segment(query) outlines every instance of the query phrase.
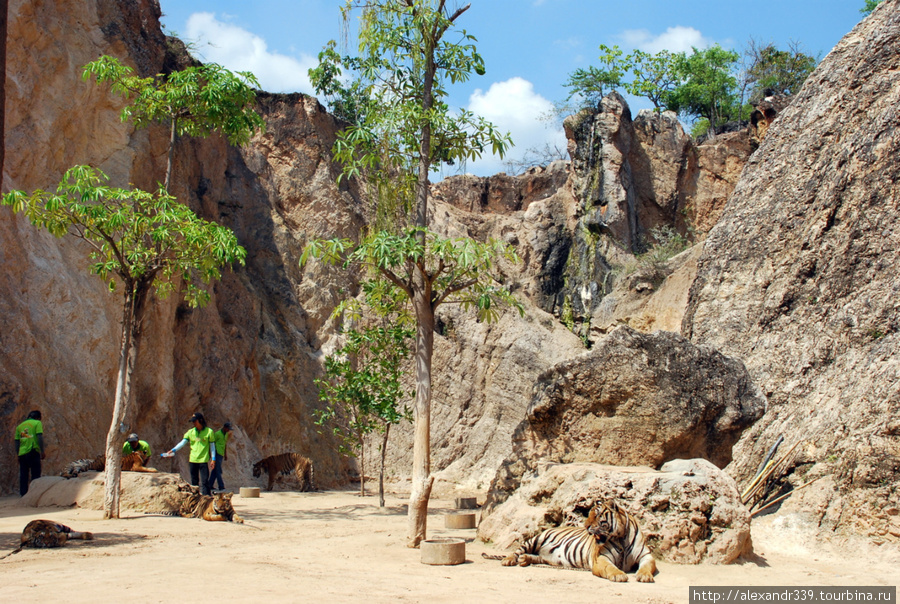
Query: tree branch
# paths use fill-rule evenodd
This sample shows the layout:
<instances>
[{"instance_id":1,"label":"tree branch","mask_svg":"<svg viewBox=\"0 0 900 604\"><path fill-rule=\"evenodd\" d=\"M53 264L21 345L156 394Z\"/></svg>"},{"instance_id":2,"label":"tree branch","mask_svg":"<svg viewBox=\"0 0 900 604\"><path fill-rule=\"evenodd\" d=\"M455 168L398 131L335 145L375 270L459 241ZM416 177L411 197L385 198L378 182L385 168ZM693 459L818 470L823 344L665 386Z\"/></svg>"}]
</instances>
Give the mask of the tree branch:
<instances>
[{"instance_id":1,"label":"tree branch","mask_svg":"<svg viewBox=\"0 0 900 604\"><path fill-rule=\"evenodd\" d=\"M477 279L470 279L470 280L453 287L449 287L435 300L434 304L434 308L436 308L442 303L446 300L446 298L452 294L465 289L477 283Z\"/></svg>"}]
</instances>

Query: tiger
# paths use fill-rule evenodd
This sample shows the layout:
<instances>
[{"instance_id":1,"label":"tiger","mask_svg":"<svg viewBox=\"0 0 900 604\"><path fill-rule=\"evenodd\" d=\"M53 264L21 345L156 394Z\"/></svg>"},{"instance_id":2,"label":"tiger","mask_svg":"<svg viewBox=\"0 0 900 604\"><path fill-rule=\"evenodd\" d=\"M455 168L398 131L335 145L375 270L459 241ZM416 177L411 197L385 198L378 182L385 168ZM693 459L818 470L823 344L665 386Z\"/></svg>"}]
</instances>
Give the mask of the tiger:
<instances>
[{"instance_id":1,"label":"tiger","mask_svg":"<svg viewBox=\"0 0 900 604\"><path fill-rule=\"evenodd\" d=\"M548 529L529 539L514 552L505 557L483 554L485 558L502 560L502 566L541 564L591 570L593 575L616 582L624 582L628 580L626 573L637 567L636 578L638 582L654 582L654 575L657 571L655 562L636 520L615 501L593 503L583 527L561 527Z\"/></svg>"},{"instance_id":2,"label":"tiger","mask_svg":"<svg viewBox=\"0 0 900 604\"><path fill-rule=\"evenodd\" d=\"M93 459L80 459L73 462L69 463L61 473L61 476L68 479L77 477L80 473L91 471L103 471L105 468L105 455L101 454Z\"/></svg>"},{"instance_id":3,"label":"tiger","mask_svg":"<svg viewBox=\"0 0 900 604\"><path fill-rule=\"evenodd\" d=\"M103 471L105 468L105 455L101 454L93 459L82 459L69 463L60 475L67 479L76 477L83 472L92 471ZM158 472L158 470L143 466L150 458L140 450L127 455L123 455L121 465L122 471L147 472Z\"/></svg>"},{"instance_id":4,"label":"tiger","mask_svg":"<svg viewBox=\"0 0 900 604\"><path fill-rule=\"evenodd\" d=\"M8 554L4 558L19 552L25 547L36 548L54 548L63 546L67 541L72 539L93 540L93 534L89 532L76 532L67 526L47 520L33 520L27 524L21 536L20 546Z\"/></svg>"},{"instance_id":5,"label":"tiger","mask_svg":"<svg viewBox=\"0 0 900 604\"><path fill-rule=\"evenodd\" d=\"M202 495L193 489L186 492L177 514L186 518L201 518L208 521L231 521L237 523L244 523L244 519L235 512L231 500L234 493L228 492L219 492L213 495Z\"/></svg>"},{"instance_id":6,"label":"tiger","mask_svg":"<svg viewBox=\"0 0 900 604\"><path fill-rule=\"evenodd\" d=\"M284 453L279 455L264 458L252 466L253 476L259 478L263 470L268 473L268 484L266 490L271 492L279 474L284 475L295 474L300 484L300 491L315 491L313 465L309 459L297 453Z\"/></svg>"}]
</instances>

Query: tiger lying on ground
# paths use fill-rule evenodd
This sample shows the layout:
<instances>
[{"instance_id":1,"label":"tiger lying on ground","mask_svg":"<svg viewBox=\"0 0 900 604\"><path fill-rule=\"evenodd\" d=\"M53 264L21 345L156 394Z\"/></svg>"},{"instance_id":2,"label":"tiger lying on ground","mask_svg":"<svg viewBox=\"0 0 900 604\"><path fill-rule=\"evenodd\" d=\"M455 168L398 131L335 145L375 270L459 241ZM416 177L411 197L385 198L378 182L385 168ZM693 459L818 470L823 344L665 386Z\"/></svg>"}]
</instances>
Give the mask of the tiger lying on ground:
<instances>
[{"instance_id":1,"label":"tiger lying on ground","mask_svg":"<svg viewBox=\"0 0 900 604\"><path fill-rule=\"evenodd\" d=\"M230 521L238 523L245 522L235 511L231 501L233 493L229 492L220 492L213 495L202 495L196 490L192 489L185 493L185 497L181 504L178 514L183 517L190 518L201 518L208 521Z\"/></svg>"},{"instance_id":2,"label":"tiger lying on ground","mask_svg":"<svg viewBox=\"0 0 900 604\"><path fill-rule=\"evenodd\" d=\"M69 463L60 475L65 478L74 478L83 472L92 471L103 471L105 468L105 455L102 454L93 459L82 459ZM150 458L140 451L136 451L122 457L122 471L147 472L158 472L158 470L143 466Z\"/></svg>"},{"instance_id":3,"label":"tiger lying on ground","mask_svg":"<svg viewBox=\"0 0 900 604\"><path fill-rule=\"evenodd\" d=\"M20 546L8 554L3 558L19 552L25 547L36 548L53 548L63 546L68 540L73 539L93 540L93 534L89 532L77 532L64 525L46 520L33 520L27 524L22 534Z\"/></svg>"},{"instance_id":4,"label":"tiger lying on ground","mask_svg":"<svg viewBox=\"0 0 900 604\"><path fill-rule=\"evenodd\" d=\"M627 581L627 572L637 567L636 579L640 582L653 582L656 564L636 520L615 502L603 503L595 502L591 509L583 527L559 527L546 530L528 540L514 552L505 557L483 554L487 559L502 559L502 566L542 564L591 570L593 575L617 582Z\"/></svg>"},{"instance_id":5,"label":"tiger lying on ground","mask_svg":"<svg viewBox=\"0 0 900 604\"><path fill-rule=\"evenodd\" d=\"M267 491L272 491L276 478L280 475L295 474L300 484L300 491L315 491L312 461L298 453L283 453L283 454L267 457L254 464L252 468L254 477L259 477L264 470L268 473L268 480Z\"/></svg>"}]
</instances>

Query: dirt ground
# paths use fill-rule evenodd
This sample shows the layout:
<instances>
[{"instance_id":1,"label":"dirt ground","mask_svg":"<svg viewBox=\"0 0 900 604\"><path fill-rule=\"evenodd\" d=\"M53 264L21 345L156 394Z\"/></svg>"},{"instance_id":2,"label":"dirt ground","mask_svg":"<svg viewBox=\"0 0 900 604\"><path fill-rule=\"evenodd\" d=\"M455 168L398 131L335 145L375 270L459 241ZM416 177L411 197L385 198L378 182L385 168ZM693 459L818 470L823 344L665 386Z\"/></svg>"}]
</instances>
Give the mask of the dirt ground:
<instances>
[{"instance_id":1,"label":"dirt ground","mask_svg":"<svg viewBox=\"0 0 900 604\"><path fill-rule=\"evenodd\" d=\"M420 550L405 548L406 500L398 495L388 495L386 508L378 508L377 496L364 497L349 491L330 491L313 493L265 492L258 499L234 497L235 509L247 520L244 525L127 512L122 520L103 520L99 511L76 508L23 508L18 497L0 498L0 553L13 550L26 523L38 517L53 520L96 535L93 542L74 541L57 550L26 550L0 561L2 600L9 602L172 602L185 599L224 602L524 602L634 602L641 603L688 602L688 586L717 585L782 585L801 586L898 585L897 558L880 549L841 555L809 549L786 528L766 519L754 527L755 558L731 566L686 566L660 563L655 584L626 583L617 585L583 572L545 567L509 568L481 557L482 552L498 553L475 538L475 529L445 529L442 516L451 510L453 500L432 499L429 520L429 537L454 536L466 539L466 562L456 566L431 566L420 563Z\"/></svg>"}]
</instances>

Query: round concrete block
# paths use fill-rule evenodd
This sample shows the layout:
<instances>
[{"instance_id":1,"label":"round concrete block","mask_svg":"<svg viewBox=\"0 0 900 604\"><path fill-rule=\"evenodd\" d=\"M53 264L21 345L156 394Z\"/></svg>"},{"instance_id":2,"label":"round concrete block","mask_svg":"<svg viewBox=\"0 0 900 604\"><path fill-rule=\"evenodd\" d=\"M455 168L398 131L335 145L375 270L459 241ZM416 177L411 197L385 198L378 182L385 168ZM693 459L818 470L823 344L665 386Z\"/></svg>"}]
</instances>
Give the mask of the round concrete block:
<instances>
[{"instance_id":1,"label":"round concrete block","mask_svg":"<svg viewBox=\"0 0 900 604\"><path fill-rule=\"evenodd\" d=\"M240 496L243 498L260 498L260 487L240 487Z\"/></svg>"},{"instance_id":2,"label":"round concrete block","mask_svg":"<svg viewBox=\"0 0 900 604\"><path fill-rule=\"evenodd\" d=\"M452 529L471 529L476 527L476 514L473 512L459 512L444 515L445 521L445 527Z\"/></svg>"},{"instance_id":3,"label":"round concrete block","mask_svg":"<svg viewBox=\"0 0 900 604\"><path fill-rule=\"evenodd\" d=\"M464 497L462 498L455 498L455 504L457 509L465 509L465 510L477 508L477 501L475 497Z\"/></svg>"},{"instance_id":4,"label":"round concrete block","mask_svg":"<svg viewBox=\"0 0 900 604\"><path fill-rule=\"evenodd\" d=\"M421 563L431 565L456 565L465 562L465 542L463 539L451 538L435 538L437 539L426 540L420 543L421 555Z\"/></svg>"}]
</instances>

